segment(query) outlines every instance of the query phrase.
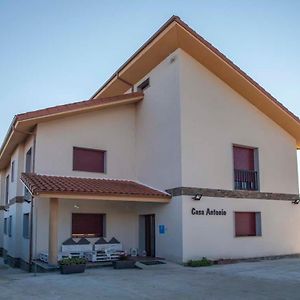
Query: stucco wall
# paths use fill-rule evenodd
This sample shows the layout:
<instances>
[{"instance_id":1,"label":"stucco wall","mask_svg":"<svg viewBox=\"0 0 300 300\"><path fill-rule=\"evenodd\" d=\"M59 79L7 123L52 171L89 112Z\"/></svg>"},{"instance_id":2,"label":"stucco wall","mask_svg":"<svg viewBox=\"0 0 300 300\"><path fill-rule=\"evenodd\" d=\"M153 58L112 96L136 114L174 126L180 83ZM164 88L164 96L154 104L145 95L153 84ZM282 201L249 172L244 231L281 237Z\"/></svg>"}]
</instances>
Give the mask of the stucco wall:
<instances>
[{"instance_id":1,"label":"stucco wall","mask_svg":"<svg viewBox=\"0 0 300 300\"><path fill-rule=\"evenodd\" d=\"M132 248L140 248L139 237L139 216L146 214L155 214L156 248L156 255L160 257L164 257L174 261L182 262L182 232L181 201L180 197L176 197L169 205L153 203L143 203L111 201L80 200L67 200L59 199L59 211L58 224L59 228L58 241L58 251L61 251L61 244L67 239L71 237L71 221L72 213L97 213L106 214L106 238L108 239L115 237L123 244L123 248L128 251ZM35 255L48 249L49 229L49 199L44 199L36 198L35 203L35 209L38 213L34 220L34 228L33 232L34 238L34 251ZM159 225L165 225L166 230L165 234L159 234ZM28 248L23 248L26 252Z\"/></svg>"},{"instance_id":2,"label":"stucco wall","mask_svg":"<svg viewBox=\"0 0 300 300\"><path fill-rule=\"evenodd\" d=\"M76 116L56 120L39 124L37 130L36 155L36 172L41 174L88 177L102 177L131 179L135 179L135 105L131 104L83 114ZM107 174L99 173L72 171L73 155L73 146L106 150L106 155L107 161L106 166Z\"/></svg>"},{"instance_id":3,"label":"stucco wall","mask_svg":"<svg viewBox=\"0 0 300 300\"><path fill-rule=\"evenodd\" d=\"M4 235L3 225L0 226L1 233L3 241L3 248L7 250L7 254L15 258L21 258L26 261L28 261L29 244L29 240L23 238L23 214L30 212L30 204L26 203L15 203L9 206L8 211L5 211L2 213L3 217L3 224L4 222L4 218L7 218L7 227L9 222L9 216L12 216L12 235L10 238L8 234ZM24 187L20 180L21 173L25 171L25 167L24 163L26 154L30 147L33 147L33 136L30 136L25 142L17 147L12 155L10 164L5 172L3 172L3 177L2 200L4 204L5 192L4 194L5 186L5 179L8 174L10 175L9 188L9 195L8 199L10 200L18 196L24 196ZM11 182L11 164L14 160L15 164L15 177L14 182ZM0 248L1 246L1 237L0 239Z\"/></svg>"},{"instance_id":4,"label":"stucco wall","mask_svg":"<svg viewBox=\"0 0 300 300\"><path fill-rule=\"evenodd\" d=\"M208 188L233 189L233 158L232 145L237 144L258 148L259 162L260 186L261 191L269 192L298 193L297 161L295 140L285 131L222 81L186 53L180 49L179 60L180 64L181 125L182 169L183 185Z\"/></svg>"},{"instance_id":5,"label":"stucco wall","mask_svg":"<svg viewBox=\"0 0 300 300\"><path fill-rule=\"evenodd\" d=\"M136 114L136 153L137 175L139 181L161 189L165 189L180 185L181 181L180 141L180 113L179 90L179 68L177 56L177 50L163 61L137 84L150 77L150 86L144 90L144 100L137 105Z\"/></svg>"},{"instance_id":6,"label":"stucco wall","mask_svg":"<svg viewBox=\"0 0 300 300\"><path fill-rule=\"evenodd\" d=\"M183 254L184 260L201 258L204 256L212 259L223 258L244 258L275 255L300 253L300 237L298 229L300 225L300 206L292 204L290 201L243 199L215 198L210 198L204 197L199 201L192 200L191 197L183 196ZM262 236L246 237L235 237L234 211L244 211L261 212L261 222ZM224 216L214 215L191 215L192 208L206 211L207 208L219 210L223 209L228 213Z\"/></svg>"},{"instance_id":7,"label":"stucco wall","mask_svg":"<svg viewBox=\"0 0 300 300\"><path fill-rule=\"evenodd\" d=\"M178 262L182 262L183 253L182 234L182 204L181 197L173 197L169 204L143 204L139 205L138 210L139 215L150 214L155 214L155 224L156 246L156 256L159 257L165 258L172 261ZM161 234L159 231L159 226L162 225L165 227L165 232Z\"/></svg>"},{"instance_id":8,"label":"stucco wall","mask_svg":"<svg viewBox=\"0 0 300 300\"><path fill-rule=\"evenodd\" d=\"M131 248L138 248L138 215L135 203L129 203L108 201L82 200L84 201L72 200L67 200L59 199L59 215L58 226L59 230L58 239L58 251L61 251L61 244L66 240L71 237L71 227L72 213L97 213L106 214L106 237L108 240L115 236L123 245L124 249L128 250ZM35 227L34 232L37 228L37 246L35 249L36 253L48 250L49 224L49 199L37 199L37 209L38 213L37 222L37 227ZM75 209L74 205L80 207Z\"/></svg>"},{"instance_id":9,"label":"stucco wall","mask_svg":"<svg viewBox=\"0 0 300 300\"><path fill-rule=\"evenodd\" d=\"M4 217L7 218L7 229L9 226L9 217L12 216L12 224L11 237L7 234L3 236L3 242L4 240L3 246L8 252L9 255L15 258L19 258L21 254L21 230L22 230L20 221L22 220L21 208L22 204L18 203L9 206L9 211L5 212L4 213Z\"/></svg>"}]
</instances>

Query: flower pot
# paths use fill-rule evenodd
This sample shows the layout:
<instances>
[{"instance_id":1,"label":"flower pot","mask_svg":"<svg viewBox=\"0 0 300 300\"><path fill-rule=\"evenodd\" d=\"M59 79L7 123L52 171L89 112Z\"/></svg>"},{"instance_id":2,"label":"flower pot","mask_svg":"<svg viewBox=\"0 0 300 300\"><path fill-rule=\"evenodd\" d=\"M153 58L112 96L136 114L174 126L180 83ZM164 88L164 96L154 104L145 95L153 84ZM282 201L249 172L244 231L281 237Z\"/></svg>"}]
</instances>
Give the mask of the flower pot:
<instances>
[{"instance_id":1,"label":"flower pot","mask_svg":"<svg viewBox=\"0 0 300 300\"><path fill-rule=\"evenodd\" d=\"M66 274L79 273L83 273L85 271L86 265L87 264L74 264L72 265L61 265L60 269L61 273L62 274Z\"/></svg>"},{"instance_id":2,"label":"flower pot","mask_svg":"<svg viewBox=\"0 0 300 300\"><path fill-rule=\"evenodd\" d=\"M114 269L130 269L135 268L135 261L129 260L121 260L119 261L115 261L113 265L114 267Z\"/></svg>"}]
</instances>

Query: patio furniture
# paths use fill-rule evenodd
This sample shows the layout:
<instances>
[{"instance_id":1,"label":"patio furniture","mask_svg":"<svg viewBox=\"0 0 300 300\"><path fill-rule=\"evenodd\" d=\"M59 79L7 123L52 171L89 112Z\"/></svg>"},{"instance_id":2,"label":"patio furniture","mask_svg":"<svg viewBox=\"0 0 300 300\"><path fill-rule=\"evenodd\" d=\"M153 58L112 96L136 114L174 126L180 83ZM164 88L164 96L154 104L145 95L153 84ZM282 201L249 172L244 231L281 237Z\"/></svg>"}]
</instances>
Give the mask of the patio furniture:
<instances>
[{"instance_id":1,"label":"patio furniture","mask_svg":"<svg viewBox=\"0 0 300 300\"><path fill-rule=\"evenodd\" d=\"M62 245L62 253L68 253L69 255L69 257L83 257L85 256L85 252L89 252L93 251L93 246L91 242L85 238L81 238L77 243L73 238L68 238Z\"/></svg>"},{"instance_id":2,"label":"patio furniture","mask_svg":"<svg viewBox=\"0 0 300 300\"><path fill-rule=\"evenodd\" d=\"M94 251L85 252L85 256L88 261L93 262L100 262L115 261L120 259L120 255L124 254L124 251L122 251L122 245L116 238L112 238L108 243L103 237L101 237L95 242L94 247Z\"/></svg>"},{"instance_id":3,"label":"patio furniture","mask_svg":"<svg viewBox=\"0 0 300 300\"><path fill-rule=\"evenodd\" d=\"M48 264L48 252L46 251L42 251L40 254L39 252L38 259L41 261ZM58 252L58 258L57 256L58 261L59 261L65 258L69 258L71 257L69 253Z\"/></svg>"}]
</instances>

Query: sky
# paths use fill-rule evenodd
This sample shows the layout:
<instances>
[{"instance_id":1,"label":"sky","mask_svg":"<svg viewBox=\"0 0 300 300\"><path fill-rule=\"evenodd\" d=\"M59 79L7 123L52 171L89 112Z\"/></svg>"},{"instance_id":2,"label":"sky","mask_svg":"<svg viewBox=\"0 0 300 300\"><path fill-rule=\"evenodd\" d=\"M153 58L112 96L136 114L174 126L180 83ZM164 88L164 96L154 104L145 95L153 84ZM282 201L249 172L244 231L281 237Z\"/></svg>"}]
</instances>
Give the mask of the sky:
<instances>
[{"instance_id":1,"label":"sky","mask_svg":"<svg viewBox=\"0 0 300 300\"><path fill-rule=\"evenodd\" d=\"M128 58L168 19L173 15L177 15L191 27L216 47L294 113L300 116L300 0L184 0L85 0L37 0L0 0L0 140L2 141L15 114L61 104L88 99L116 70Z\"/></svg>"}]
</instances>

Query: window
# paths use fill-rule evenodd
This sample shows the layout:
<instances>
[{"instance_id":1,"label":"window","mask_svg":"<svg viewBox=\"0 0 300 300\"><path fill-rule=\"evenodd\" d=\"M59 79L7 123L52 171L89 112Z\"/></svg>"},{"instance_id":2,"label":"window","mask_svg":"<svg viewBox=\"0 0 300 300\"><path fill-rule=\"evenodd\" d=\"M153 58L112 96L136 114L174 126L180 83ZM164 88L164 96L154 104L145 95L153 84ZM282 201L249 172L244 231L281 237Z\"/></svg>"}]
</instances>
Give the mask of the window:
<instances>
[{"instance_id":1,"label":"window","mask_svg":"<svg viewBox=\"0 0 300 300\"><path fill-rule=\"evenodd\" d=\"M7 218L5 218L4 221L4 234L7 235Z\"/></svg>"},{"instance_id":2,"label":"window","mask_svg":"<svg viewBox=\"0 0 300 300\"><path fill-rule=\"evenodd\" d=\"M7 175L5 181L5 205L8 205L9 201L9 175Z\"/></svg>"},{"instance_id":3,"label":"window","mask_svg":"<svg viewBox=\"0 0 300 300\"><path fill-rule=\"evenodd\" d=\"M77 214L72 214L72 236L75 237L79 237L83 236L90 237L101 237L105 235L105 215L103 214L79 214L75 213Z\"/></svg>"},{"instance_id":4,"label":"window","mask_svg":"<svg viewBox=\"0 0 300 300\"><path fill-rule=\"evenodd\" d=\"M235 189L240 190L258 190L258 182L257 159L257 149L253 148L237 146L233 146L234 169L234 183Z\"/></svg>"},{"instance_id":5,"label":"window","mask_svg":"<svg viewBox=\"0 0 300 300\"><path fill-rule=\"evenodd\" d=\"M23 236L25 239L29 239L29 222L30 218L29 217L29 213L27 213L23 215Z\"/></svg>"},{"instance_id":6,"label":"window","mask_svg":"<svg viewBox=\"0 0 300 300\"><path fill-rule=\"evenodd\" d=\"M32 172L32 148L31 148L27 151L25 161L25 172L28 173Z\"/></svg>"},{"instance_id":7,"label":"window","mask_svg":"<svg viewBox=\"0 0 300 300\"><path fill-rule=\"evenodd\" d=\"M12 235L12 216L9 216L8 231L8 236L11 237Z\"/></svg>"},{"instance_id":8,"label":"window","mask_svg":"<svg viewBox=\"0 0 300 300\"><path fill-rule=\"evenodd\" d=\"M142 82L137 88L137 91L141 92L145 89L150 86L150 79L148 78Z\"/></svg>"},{"instance_id":9,"label":"window","mask_svg":"<svg viewBox=\"0 0 300 300\"><path fill-rule=\"evenodd\" d=\"M11 165L11 182L14 182L15 178L15 161L13 161Z\"/></svg>"},{"instance_id":10,"label":"window","mask_svg":"<svg viewBox=\"0 0 300 300\"><path fill-rule=\"evenodd\" d=\"M251 236L261 236L261 213L259 212L235 212L235 233L236 237Z\"/></svg>"},{"instance_id":11,"label":"window","mask_svg":"<svg viewBox=\"0 0 300 300\"><path fill-rule=\"evenodd\" d=\"M73 150L73 170L76 171L83 171L92 172L105 173L105 169L106 151L93 149L74 147Z\"/></svg>"}]
</instances>

